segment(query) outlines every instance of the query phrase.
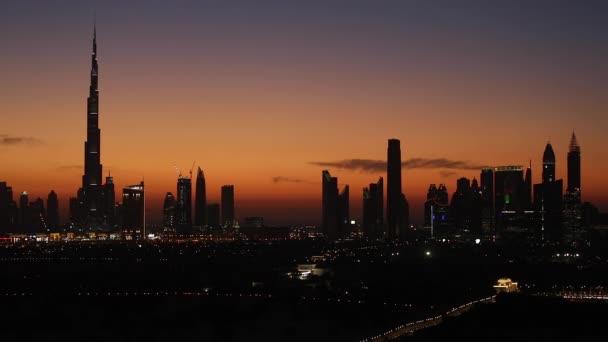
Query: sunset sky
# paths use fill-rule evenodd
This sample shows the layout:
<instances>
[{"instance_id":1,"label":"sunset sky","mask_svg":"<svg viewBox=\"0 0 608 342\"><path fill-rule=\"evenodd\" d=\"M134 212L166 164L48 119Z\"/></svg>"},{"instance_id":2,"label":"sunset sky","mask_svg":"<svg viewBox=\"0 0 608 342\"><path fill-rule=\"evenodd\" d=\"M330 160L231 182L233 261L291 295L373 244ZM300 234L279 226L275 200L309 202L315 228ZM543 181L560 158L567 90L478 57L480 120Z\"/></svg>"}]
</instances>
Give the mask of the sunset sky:
<instances>
[{"instance_id":1,"label":"sunset sky","mask_svg":"<svg viewBox=\"0 0 608 342\"><path fill-rule=\"evenodd\" d=\"M176 190L176 164L186 175L194 160L205 172L209 202L219 202L220 185L235 184L236 217L263 216L268 224L319 223L321 214L321 171L325 168L314 162L333 162L349 159L386 160L387 138L401 139L402 158L444 159L460 162L455 169L438 162L427 168L403 168L403 183L414 223L421 223L423 203L429 183L445 183L452 193L458 177L479 178L479 165L527 165L531 158L535 183L540 181L540 164L545 145L550 139L557 157L557 177L566 179L566 155L571 132L576 131L582 154L582 198L608 211L608 134L608 1L311 1L46 1L2 0L0 12L0 180L12 185L16 197L26 189L32 200L54 189L58 194L63 215L67 214L67 201L81 185L93 19L96 12L99 64L101 155L104 172L115 176L117 200L123 186L137 183L145 176L148 217L158 223L165 192ZM361 218L362 188L386 173L328 167L340 184L351 186L351 217Z\"/></svg>"}]
</instances>

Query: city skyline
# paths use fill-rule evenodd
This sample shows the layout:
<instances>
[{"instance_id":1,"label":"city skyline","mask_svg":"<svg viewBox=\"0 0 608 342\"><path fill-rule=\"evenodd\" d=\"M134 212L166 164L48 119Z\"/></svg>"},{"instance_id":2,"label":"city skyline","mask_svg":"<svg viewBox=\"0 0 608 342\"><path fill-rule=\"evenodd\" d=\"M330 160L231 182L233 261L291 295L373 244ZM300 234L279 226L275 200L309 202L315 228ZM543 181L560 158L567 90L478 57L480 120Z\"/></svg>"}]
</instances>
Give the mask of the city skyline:
<instances>
[{"instance_id":1,"label":"city skyline","mask_svg":"<svg viewBox=\"0 0 608 342\"><path fill-rule=\"evenodd\" d=\"M3 0L0 21L0 253L1 342L28 340L257 341L325 341L562 340L608 341L603 319L608 312L608 166L604 145L608 144L608 1L604 0L311 0L296 2L280 0Z\"/></svg>"},{"instance_id":2,"label":"city skyline","mask_svg":"<svg viewBox=\"0 0 608 342\"><path fill-rule=\"evenodd\" d=\"M103 71L98 83L103 95L99 125L103 128L102 164L115 176L118 188L138 182L145 176L148 218L154 223L161 223L164 195L175 188L174 162L183 168L194 160L205 160L198 164L205 172L208 203L218 203L221 184L234 184L238 189L236 204L238 217L263 216L269 224L320 223L320 187L318 172L325 168L353 189L350 199L351 216L361 219L362 189L377 178L386 176L385 171L362 171L362 167L340 163L354 159L384 160L387 138L401 139L401 157L406 163L403 172L403 192L410 203L410 215L414 223L421 223L428 183L446 183L451 194L459 177L478 178L483 165L526 165L531 159L534 184L540 183L541 148L549 139L555 148L556 179L566 179L567 154L571 135L574 130L582 145L582 198L606 211L607 201L601 194L608 190L608 184L601 176L608 168L600 150L606 140L601 133L607 127L605 117L599 116L608 106L599 96L604 83L582 98L576 97L547 106L527 98L512 109L500 100L484 102L492 98L465 97L476 110L462 116L468 105L450 107L455 98L436 108L419 103L430 97L407 92L401 72L390 80L400 84L396 89L384 83L373 97L390 90L385 102L352 99L353 105L339 99L345 94L374 88L374 77L387 76L384 70L365 70L372 79L356 83L354 89L329 88L309 96L299 93L298 88L311 90L312 84L300 75L291 82L271 77L269 82L253 74L243 78L260 101L245 92L230 99L212 85L236 81L235 75L225 69L213 69L204 63L191 70L201 78L191 76L175 62L173 79L187 95L189 101L170 104L152 92L134 93L131 99L120 93L143 80L121 79L121 75L150 76L134 62L130 53L121 54L119 46L128 42L118 37L112 22L121 20L121 16L105 15L103 7L97 11L99 53ZM72 22L79 30L70 29L74 42L63 41L66 58L75 60L65 65L57 61L46 69L36 77L47 87L54 81L62 86L48 89L36 102L23 98L25 88L42 86L16 78L13 85L3 84L2 91L9 96L1 110L17 113L7 118L1 138L0 157L2 176L14 189L15 195L27 190L31 199L45 198L52 189L57 193L63 222L66 216L68 198L74 196L82 175L82 140L86 119L83 114L83 90L87 74L81 59L90 48L91 26L82 27L89 11L84 7L80 8L84 17ZM347 132L311 125L321 115L337 125L343 120L348 121ZM482 111L494 109L492 133L469 134L464 128L484 132ZM347 71L326 60L320 70L339 70L336 85L347 82ZM10 59L3 67L11 76L10 66L34 67L31 58L18 61ZM195 100L195 91L187 85L191 80L200 86L209 105ZM559 119L537 131L550 109ZM255 65L234 59L228 62L246 70ZM39 56L58 57L50 48L41 48ZM236 119L252 124L234 128L226 124ZM455 88L449 77L436 91ZM139 59L144 66L148 57L152 64L159 56L144 54ZM215 71L212 84L205 84L204 72ZM300 107L289 104L312 99L315 105ZM602 57L602 47L591 47L595 59ZM277 92L291 101L269 101ZM298 75L279 67L270 73L285 72L287 77ZM165 85L151 90L174 95ZM568 81L582 81L591 76L583 73ZM331 112L352 112L357 115L334 116ZM497 87L509 85L506 78L499 78ZM52 105L62 100L60 116ZM380 60L388 56L373 53L367 56ZM280 40L267 47L272 52L281 44ZM314 140L296 132L307 129ZM170 114L165 121L158 113L160 109ZM321 85L328 79L311 75ZM538 117L519 113L539 111ZM422 162L406 164L414 158L423 158ZM282 80L290 86L281 93ZM549 98L563 93L547 91ZM597 125L588 125L590 118L597 119ZM516 84L529 81L521 75ZM9 46L20 47L15 41L9 40ZM170 39L172 32L168 30L163 38ZM150 154L141 154L141 150L155 150ZM89 44L72 45L89 39ZM66 78L56 73L61 70L66 72ZM581 118L575 118L577 112L585 112ZM382 115L365 117L375 111ZM599 65L599 75L606 71ZM142 105L130 115L135 105ZM56 128L49 129L50 119ZM450 129L439 127L445 122ZM10 20L4 25L17 25ZM123 73L130 68L136 73ZM15 5L13 11L24 10ZM57 19L51 14L46 20ZM569 111L571 118L562 117ZM441 108L443 116L435 114Z\"/></svg>"}]
</instances>

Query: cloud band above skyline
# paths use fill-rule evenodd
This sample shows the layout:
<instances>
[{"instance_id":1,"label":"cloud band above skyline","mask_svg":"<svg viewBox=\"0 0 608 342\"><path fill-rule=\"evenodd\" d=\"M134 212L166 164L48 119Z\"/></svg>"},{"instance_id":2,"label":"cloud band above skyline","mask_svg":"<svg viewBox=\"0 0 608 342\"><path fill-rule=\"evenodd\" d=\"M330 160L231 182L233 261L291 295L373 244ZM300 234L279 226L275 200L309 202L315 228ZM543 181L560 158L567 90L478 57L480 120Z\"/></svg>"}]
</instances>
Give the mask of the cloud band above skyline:
<instances>
[{"instance_id":1,"label":"cloud band above skyline","mask_svg":"<svg viewBox=\"0 0 608 342\"><path fill-rule=\"evenodd\" d=\"M12 136L7 134L0 134L0 146L17 146L24 145L29 146L33 145L42 144L42 141L38 139L31 137Z\"/></svg>"},{"instance_id":2,"label":"cloud band above skyline","mask_svg":"<svg viewBox=\"0 0 608 342\"><path fill-rule=\"evenodd\" d=\"M447 169L470 170L481 169L484 165L479 164L468 161L453 160L445 158L411 158L402 162L403 167L407 169ZM331 167L341 169L365 172L382 172L386 171L386 161L382 160L362 159L345 159L338 161L331 161L327 162L317 161L309 162L309 164L325 167Z\"/></svg>"}]
</instances>

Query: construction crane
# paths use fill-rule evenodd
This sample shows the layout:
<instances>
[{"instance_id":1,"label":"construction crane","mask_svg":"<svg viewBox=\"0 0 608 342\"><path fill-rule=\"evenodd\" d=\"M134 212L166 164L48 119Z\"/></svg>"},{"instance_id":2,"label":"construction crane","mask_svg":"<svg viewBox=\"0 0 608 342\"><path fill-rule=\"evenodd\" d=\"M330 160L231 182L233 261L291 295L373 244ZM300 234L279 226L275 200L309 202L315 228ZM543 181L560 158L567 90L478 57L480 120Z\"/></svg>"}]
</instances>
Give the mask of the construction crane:
<instances>
[{"instance_id":1,"label":"construction crane","mask_svg":"<svg viewBox=\"0 0 608 342\"><path fill-rule=\"evenodd\" d=\"M177 167L175 163L174 162L174 166L173 164L175 170L178 175L178 178L182 178L182 176L181 172L178 167Z\"/></svg>"},{"instance_id":2,"label":"construction crane","mask_svg":"<svg viewBox=\"0 0 608 342\"><path fill-rule=\"evenodd\" d=\"M195 162L197 161L194 160L191 167L189 172L190 176L190 179L192 179L193 169L195 165Z\"/></svg>"}]
</instances>

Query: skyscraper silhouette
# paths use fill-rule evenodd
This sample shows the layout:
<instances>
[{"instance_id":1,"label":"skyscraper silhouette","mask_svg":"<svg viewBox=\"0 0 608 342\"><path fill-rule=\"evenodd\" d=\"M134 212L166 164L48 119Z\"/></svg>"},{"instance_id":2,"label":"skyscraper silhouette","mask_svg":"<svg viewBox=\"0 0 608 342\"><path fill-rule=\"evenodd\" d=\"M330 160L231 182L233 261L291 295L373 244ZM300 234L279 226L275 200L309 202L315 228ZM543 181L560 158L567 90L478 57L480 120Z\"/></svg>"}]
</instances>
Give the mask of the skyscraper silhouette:
<instances>
[{"instance_id":1,"label":"skyscraper silhouette","mask_svg":"<svg viewBox=\"0 0 608 342\"><path fill-rule=\"evenodd\" d=\"M11 186L8 186L6 182L0 182L0 232L6 233L8 232L12 232L15 226L17 219L17 207L16 203L13 198L13 191Z\"/></svg>"},{"instance_id":2,"label":"skyscraper silhouette","mask_svg":"<svg viewBox=\"0 0 608 342\"><path fill-rule=\"evenodd\" d=\"M445 184L440 184L436 191L436 194L432 204L431 217L432 221L433 235L436 236L444 236L448 234L450 226L449 208L448 199L449 197L447 188Z\"/></svg>"},{"instance_id":3,"label":"skyscraper silhouette","mask_svg":"<svg viewBox=\"0 0 608 342\"><path fill-rule=\"evenodd\" d=\"M47 217L46 221L48 229L53 232L59 231L59 220L58 199L56 193L52 190L48 195L47 202Z\"/></svg>"},{"instance_id":4,"label":"skyscraper silhouette","mask_svg":"<svg viewBox=\"0 0 608 342\"><path fill-rule=\"evenodd\" d=\"M494 202L494 168L489 167L482 168L480 177L481 183L480 192L481 190L481 220L482 230L484 234L489 235L494 234L494 221L495 217Z\"/></svg>"},{"instance_id":5,"label":"skyscraper silhouette","mask_svg":"<svg viewBox=\"0 0 608 342\"><path fill-rule=\"evenodd\" d=\"M197 173L195 195L195 225L199 227L205 226L207 224L206 213L206 189L205 178L202 170L199 166Z\"/></svg>"},{"instance_id":6,"label":"skyscraper silhouette","mask_svg":"<svg viewBox=\"0 0 608 342\"><path fill-rule=\"evenodd\" d=\"M227 228L231 228L235 226L235 215L234 192L234 185L225 185L221 187L221 206L222 222L223 226Z\"/></svg>"},{"instance_id":7,"label":"skyscraper silhouette","mask_svg":"<svg viewBox=\"0 0 608 342\"><path fill-rule=\"evenodd\" d=\"M495 206L495 232L501 235L508 234L507 229L516 228L521 227L523 211L522 205L523 201L522 191L524 188L524 175L522 166L518 165L514 166L501 166L495 168L494 182L495 182L494 200Z\"/></svg>"},{"instance_id":8,"label":"skyscraper silhouette","mask_svg":"<svg viewBox=\"0 0 608 342\"><path fill-rule=\"evenodd\" d=\"M401 161L401 156L400 141L397 139L389 139L387 153L387 237L391 240L399 236L403 237L406 228L409 224L409 205L405 197L402 192Z\"/></svg>"},{"instance_id":9,"label":"skyscraper silhouette","mask_svg":"<svg viewBox=\"0 0 608 342\"><path fill-rule=\"evenodd\" d=\"M163 207L163 231L168 232L175 232L175 228L176 204L174 196L171 192L167 192L164 200Z\"/></svg>"},{"instance_id":10,"label":"skyscraper silhouette","mask_svg":"<svg viewBox=\"0 0 608 342\"><path fill-rule=\"evenodd\" d=\"M434 204L437 198L437 194L438 188L437 190L436 184L430 184L427 193L427 199L424 206L424 228L433 228L433 218Z\"/></svg>"},{"instance_id":11,"label":"skyscraper silhouette","mask_svg":"<svg viewBox=\"0 0 608 342\"><path fill-rule=\"evenodd\" d=\"M87 138L84 144L84 174L82 178L82 195L85 197L81 199L85 207L81 212L87 216L83 219L87 229L99 229L102 223L100 218L102 174L101 155L101 150L99 122L99 96L98 81L99 71L97 55L96 34L96 28L94 28L92 57L91 64L89 95L87 101Z\"/></svg>"},{"instance_id":12,"label":"skyscraper silhouette","mask_svg":"<svg viewBox=\"0 0 608 342\"><path fill-rule=\"evenodd\" d=\"M176 217L176 229L177 233L182 234L190 234L192 231L192 218L191 211L192 213L191 196L191 179L183 177L182 178L181 173L178 178L177 185Z\"/></svg>"},{"instance_id":13,"label":"skyscraper silhouette","mask_svg":"<svg viewBox=\"0 0 608 342\"><path fill-rule=\"evenodd\" d=\"M143 180L140 184L127 186L123 187L122 208L122 229L124 233L132 234L132 237L142 237L145 232L145 200L144 183Z\"/></svg>"},{"instance_id":14,"label":"skyscraper silhouette","mask_svg":"<svg viewBox=\"0 0 608 342\"><path fill-rule=\"evenodd\" d=\"M114 227L116 223L115 216L115 207L116 203L114 182L112 176L108 175L103 186L101 195L101 212L103 224L106 229L110 230Z\"/></svg>"},{"instance_id":15,"label":"skyscraper silhouette","mask_svg":"<svg viewBox=\"0 0 608 342\"><path fill-rule=\"evenodd\" d=\"M580 229L582 221L581 204L581 176L580 153L580 148L575 135L573 131L569 146L569 151L567 155L567 188L564 197L564 218L569 240L573 240L581 238L580 234L582 233Z\"/></svg>"},{"instance_id":16,"label":"skyscraper silhouette","mask_svg":"<svg viewBox=\"0 0 608 342\"><path fill-rule=\"evenodd\" d=\"M522 208L525 210L530 210L532 206L532 173L531 162L530 160L530 164L526 170L523 187L522 194Z\"/></svg>"},{"instance_id":17,"label":"skyscraper silhouette","mask_svg":"<svg viewBox=\"0 0 608 342\"><path fill-rule=\"evenodd\" d=\"M481 215L482 211L482 204L481 189L478 182L476 178L474 178L471 184L471 189L470 216L470 233L478 237L483 235Z\"/></svg>"},{"instance_id":18,"label":"skyscraper silhouette","mask_svg":"<svg viewBox=\"0 0 608 342\"><path fill-rule=\"evenodd\" d=\"M432 237L439 236L446 236L449 232L449 217L448 194L446 186L444 184L440 184L439 188L434 184L430 184L427 193L427 199L424 205L424 222L425 228L429 229Z\"/></svg>"},{"instance_id":19,"label":"skyscraper silhouette","mask_svg":"<svg viewBox=\"0 0 608 342\"><path fill-rule=\"evenodd\" d=\"M580 147L578 143L574 132L573 131L571 138L569 146L569 150L567 158L568 189L579 189L580 192L581 184L581 154Z\"/></svg>"},{"instance_id":20,"label":"skyscraper silhouette","mask_svg":"<svg viewBox=\"0 0 608 342\"><path fill-rule=\"evenodd\" d=\"M471 204L472 198L470 181L468 178L462 177L457 180L457 187L452 197L450 205L450 214L453 227L457 233L464 234L470 232L471 217L470 219Z\"/></svg>"},{"instance_id":21,"label":"skyscraper silhouette","mask_svg":"<svg viewBox=\"0 0 608 342\"><path fill-rule=\"evenodd\" d=\"M383 179L381 176L377 183L370 183L368 188L363 188L363 232L366 237L374 239L382 237L383 233L384 217L383 213L384 213Z\"/></svg>"},{"instance_id":22,"label":"skyscraper silhouette","mask_svg":"<svg viewBox=\"0 0 608 342\"><path fill-rule=\"evenodd\" d=\"M468 178L462 177L457 180L457 185L456 190L453 194L450 205L449 214L450 229L446 230L439 230L439 233L447 233L451 236L456 235L466 235L478 237L482 235L481 215L482 213L482 195L481 190L476 179L471 182ZM427 197L432 194L431 188Z\"/></svg>"},{"instance_id":23,"label":"skyscraper silhouette","mask_svg":"<svg viewBox=\"0 0 608 342\"><path fill-rule=\"evenodd\" d=\"M29 197L27 192L23 191L20 196L19 201L19 227L21 232L28 231L31 223L31 219L29 209Z\"/></svg>"},{"instance_id":24,"label":"skyscraper silhouette","mask_svg":"<svg viewBox=\"0 0 608 342\"><path fill-rule=\"evenodd\" d=\"M30 203L29 214L30 212L30 220L31 224L29 228L31 232L47 232L46 219L46 212L44 206L44 202L42 198L38 197L35 201Z\"/></svg>"},{"instance_id":25,"label":"skyscraper silhouette","mask_svg":"<svg viewBox=\"0 0 608 342\"><path fill-rule=\"evenodd\" d=\"M336 177L332 177L328 170L322 170L322 230L325 236L329 239L333 239L337 238L337 232L339 219L338 218L338 181Z\"/></svg>"},{"instance_id":26,"label":"skyscraper silhouette","mask_svg":"<svg viewBox=\"0 0 608 342\"><path fill-rule=\"evenodd\" d=\"M350 223L349 200L349 187L347 184L340 193L338 197L338 236L343 237L350 235Z\"/></svg>"},{"instance_id":27,"label":"skyscraper silhouette","mask_svg":"<svg viewBox=\"0 0 608 342\"><path fill-rule=\"evenodd\" d=\"M555 181L555 173L556 161L554 152L552 146L550 142L548 142L545 148L543 155L543 163L542 182L545 183Z\"/></svg>"},{"instance_id":28,"label":"skyscraper silhouette","mask_svg":"<svg viewBox=\"0 0 608 342\"><path fill-rule=\"evenodd\" d=\"M556 168L555 155L551 144L547 142L543 155L543 165L542 184L534 184L534 206L540 216L537 232L537 236L541 239L558 240L563 237L563 214L562 210L563 202L562 194L563 190L563 184L562 180L556 180L556 176L555 172Z\"/></svg>"}]
</instances>

